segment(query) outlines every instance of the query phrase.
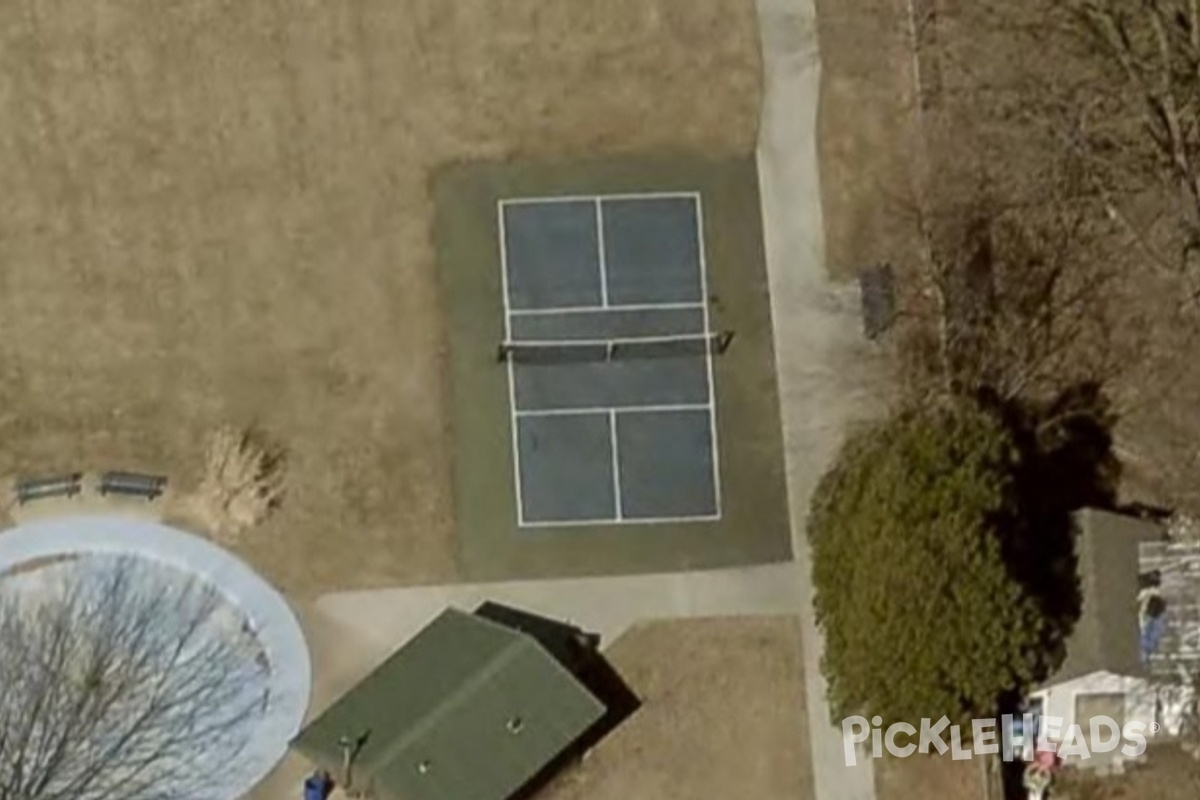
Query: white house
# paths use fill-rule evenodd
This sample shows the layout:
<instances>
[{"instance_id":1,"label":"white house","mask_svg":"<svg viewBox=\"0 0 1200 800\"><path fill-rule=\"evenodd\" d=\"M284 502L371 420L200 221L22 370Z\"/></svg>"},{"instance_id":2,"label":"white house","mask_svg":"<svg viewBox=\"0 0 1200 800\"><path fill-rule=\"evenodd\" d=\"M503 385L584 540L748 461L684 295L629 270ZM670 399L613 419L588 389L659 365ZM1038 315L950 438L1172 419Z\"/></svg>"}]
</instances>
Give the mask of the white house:
<instances>
[{"instance_id":1,"label":"white house","mask_svg":"<svg viewBox=\"0 0 1200 800\"><path fill-rule=\"evenodd\" d=\"M1076 548L1081 604L1081 614L1067 641L1065 658L1060 668L1029 696L1034 706L1039 705L1042 718L1062 718L1059 736L1045 736L1060 745L1074 724L1087 736L1092 718L1108 717L1121 727L1136 720L1144 724L1146 740L1153 739L1155 724L1162 724L1158 684L1150 675L1142 649L1139 553L1140 545L1164 541L1165 529L1156 523L1095 509L1084 509L1076 514L1077 528ZM1119 749L1082 760L1067 758L1066 762L1088 767L1119 768L1125 759Z\"/></svg>"}]
</instances>

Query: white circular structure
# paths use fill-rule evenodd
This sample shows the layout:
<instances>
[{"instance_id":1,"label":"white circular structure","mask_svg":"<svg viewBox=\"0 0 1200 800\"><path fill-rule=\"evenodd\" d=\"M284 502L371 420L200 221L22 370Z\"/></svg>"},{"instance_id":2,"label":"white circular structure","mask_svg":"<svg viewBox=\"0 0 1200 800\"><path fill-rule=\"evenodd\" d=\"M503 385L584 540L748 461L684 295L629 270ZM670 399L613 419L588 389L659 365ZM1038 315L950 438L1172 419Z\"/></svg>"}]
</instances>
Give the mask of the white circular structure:
<instances>
[{"instance_id":1,"label":"white circular structure","mask_svg":"<svg viewBox=\"0 0 1200 800\"><path fill-rule=\"evenodd\" d=\"M311 664L308 648L298 621L283 597L238 558L206 540L159 523L115 516L70 516L26 523L0 533L0 575L38 560L87 554L132 556L159 563L209 583L245 617L269 664L267 707L239 757L236 784L220 789L229 800L244 795L265 777L285 755L289 743L300 728L309 703L311 687Z\"/></svg>"}]
</instances>

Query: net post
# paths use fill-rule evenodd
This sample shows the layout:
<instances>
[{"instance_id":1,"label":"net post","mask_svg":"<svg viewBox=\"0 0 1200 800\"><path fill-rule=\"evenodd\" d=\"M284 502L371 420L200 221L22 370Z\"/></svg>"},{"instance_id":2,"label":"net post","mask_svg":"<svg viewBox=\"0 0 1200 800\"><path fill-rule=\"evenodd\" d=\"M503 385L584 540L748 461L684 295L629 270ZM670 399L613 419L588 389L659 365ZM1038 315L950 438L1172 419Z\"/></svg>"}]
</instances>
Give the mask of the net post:
<instances>
[{"instance_id":1,"label":"net post","mask_svg":"<svg viewBox=\"0 0 1200 800\"><path fill-rule=\"evenodd\" d=\"M715 352L723 355L730 345L734 337L734 332L729 330L717 332L715 340Z\"/></svg>"}]
</instances>

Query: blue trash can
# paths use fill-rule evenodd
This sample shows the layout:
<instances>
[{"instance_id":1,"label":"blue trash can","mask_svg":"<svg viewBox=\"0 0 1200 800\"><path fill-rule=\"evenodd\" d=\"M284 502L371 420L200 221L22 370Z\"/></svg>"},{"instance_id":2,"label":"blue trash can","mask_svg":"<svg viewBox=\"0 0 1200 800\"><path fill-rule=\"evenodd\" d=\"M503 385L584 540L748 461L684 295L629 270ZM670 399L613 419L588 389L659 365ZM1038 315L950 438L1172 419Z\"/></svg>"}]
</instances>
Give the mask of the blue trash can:
<instances>
[{"instance_id":1,"label":"blue trash can","mask_svg":"<svg viewBox=\"0 0 1200 800\"><path fill-rule=\"evenodd\" d=\"M322 772L316 772L305 780L304 785L304 800L328 800L333 788L333 782L328 773Z\"/></svg>"}]
</instances>

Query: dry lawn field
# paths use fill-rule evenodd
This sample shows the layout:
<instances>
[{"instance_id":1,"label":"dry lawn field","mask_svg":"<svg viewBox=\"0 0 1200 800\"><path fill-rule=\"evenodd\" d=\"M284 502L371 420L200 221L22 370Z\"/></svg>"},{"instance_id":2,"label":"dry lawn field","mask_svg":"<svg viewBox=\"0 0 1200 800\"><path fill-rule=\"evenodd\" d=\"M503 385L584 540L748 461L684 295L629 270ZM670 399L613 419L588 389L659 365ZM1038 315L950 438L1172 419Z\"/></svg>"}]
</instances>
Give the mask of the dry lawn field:
<instances>
[{"instance_id":1,"label":"dry lawn field","mask_svg":"<svg viewBox=\"0 0 1200 800\"><path fill-rule=\"evenodd\" d=\"M660 800L745 800L812 799L813 787L805 703L803 663L798 622L788 617L678 620L641 624L618 639L605 653L644 705L586 757L582 764L569 770L540 796L547 800L628 800L633 797Z\"/></svg>"},{"instance_id":2,"label":"dry lawn field","mask_svg":"<svg viewBox=\"0 0 1200 800\"><path fill-rule=\"evenodd\" d=\"M912 110L913 67L905 0L816 0L822 71L818 140L827 267L834 278L850 278L862 267L878 263L893 263L909 254L911 232L895 212L896 201L908 197L912 191L914 156L920 146Z\"/></svg>"},{"instance_id":3,"label":"dry lawn field","mask_svg":"<svg viewBox=\"0 0 1200 800\"><path fill-rule=\"evenodd\" d=\"M757 127L760 69L753 0L432 0L232 3L225 0L100 0L87 4L15 0L0 9L0 475L69 469L137 468L165 473L185 487L199 477L204 435L220 424L256 424L289 450L289 478L284 508L242 551L278 583L296 593L451 579L455 573L443 325L431 239L430 175L442 164L469 159L551 158L666 150L727 155L752 151Z\"/></svg>"},{"instance_id":4,"label":"dry lawn field","mask_svg":"<svg viewBox=\"0 0 1200 800\"><path fill-rule=\"evenodd\" d=\"M991 798L986 794L987 779L983 770L983 761L977 758L966 760L954 760L948 755L918 754L905 758L886 758L876 762L875 781L878 800L1003 800L999 791Z\"/></svg>"}]
</instances>

